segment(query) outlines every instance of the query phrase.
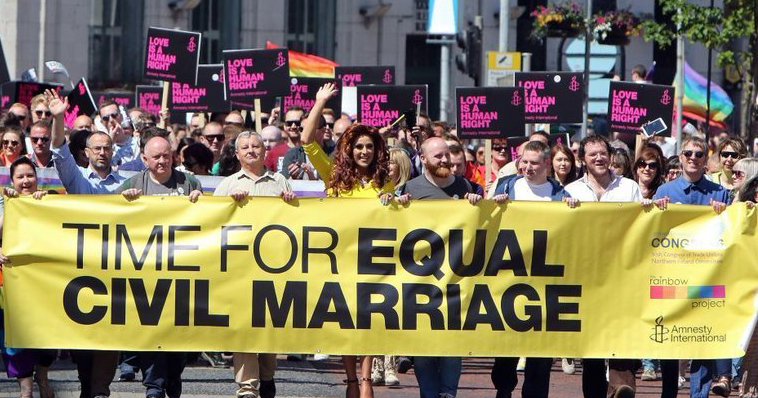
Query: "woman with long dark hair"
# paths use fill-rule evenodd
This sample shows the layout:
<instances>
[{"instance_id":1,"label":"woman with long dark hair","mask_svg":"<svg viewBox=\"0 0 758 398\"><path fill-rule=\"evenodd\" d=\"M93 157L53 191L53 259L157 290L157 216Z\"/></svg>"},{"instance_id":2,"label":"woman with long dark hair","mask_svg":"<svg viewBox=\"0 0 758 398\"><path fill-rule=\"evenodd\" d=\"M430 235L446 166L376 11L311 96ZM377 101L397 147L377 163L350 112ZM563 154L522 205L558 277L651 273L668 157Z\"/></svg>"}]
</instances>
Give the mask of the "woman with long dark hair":
<instances>
[{"instance_id":1,"label":"woman with long dark hair","mask_svg":"<svg viewBox=\"0 0 758 398\"><path fill-rule=\"evenodd\" d=\"M20 385L20 398L33 398L33 380L37 381L41 398L54 398L54 392L49 383L48 376L48 369L55 359L55 351L35 349L14 349L3 347L2 355L8 377L16 378ZM18 157L10 166L11 188L4 188L4 194L10 198L29 195L39 200L46 195L47 191L38 191L37 176L36 168L32 160L26 157ZM0 264L6 264L10 263L9 259L0 252ZM0 195L0 216L3 212L4 204ZM0 218L0 229L2 225L2 218Z\"/></svg>"},{"instance_id":2,"label":"woman with long dark hair","mask_svg":"<svg viewBox=\"0 0 758 398\"><path fill-rule=\"evenodd\" d=\"M638 184L640 188L640 192L645 199L652 199L658 187L664 183L664 170L665 162L660 152L654 148L650 147L645 147L641 152L632 170L634 179Z\"/></svg>"},{"instance_id":3,"label":"woman with long dark hair","mask_svg":"<svg viewBox=\"0 0 758 398\"><path fill-rule=\"evenodd\" d=\"M316 134L324 134L318 128L322 112L328 99L337 93L334 83L327 83L316 93L316 100L304 124L300 138L306 155L325 184L327 194L331 197L378 198L386 205L393 198L394 185L389 178L389 153L385 143L377 130L368 126L357 124L350 126L342 135L331 160L316 141ZM371 379L372 357L366 356L361 359L361 377L358 378L356 368L357 356L342 356L347 378L347 398L370 398L374 396Z\"/></svg>"}]
</instances>

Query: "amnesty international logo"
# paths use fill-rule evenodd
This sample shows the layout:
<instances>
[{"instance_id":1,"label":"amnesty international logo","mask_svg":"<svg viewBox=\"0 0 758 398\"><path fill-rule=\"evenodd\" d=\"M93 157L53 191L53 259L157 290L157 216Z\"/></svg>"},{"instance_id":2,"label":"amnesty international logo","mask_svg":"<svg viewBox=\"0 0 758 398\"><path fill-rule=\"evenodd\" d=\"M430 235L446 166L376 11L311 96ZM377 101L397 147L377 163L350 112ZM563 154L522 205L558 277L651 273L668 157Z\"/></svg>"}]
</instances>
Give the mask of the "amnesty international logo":
<instances>
[{"instance_id":1,"label":"amnesty international logo","mask_svg":"<svg viewBox=\"0 0 758 398\"><path fill-rule=\"evenodd\" d=\"M663 326L663 316L659 316L655 321L656 324L653 329L654 333L650 335L650 339L658 343L662 343L668 340L669 329Z\"/></svg>"}]
</instances>

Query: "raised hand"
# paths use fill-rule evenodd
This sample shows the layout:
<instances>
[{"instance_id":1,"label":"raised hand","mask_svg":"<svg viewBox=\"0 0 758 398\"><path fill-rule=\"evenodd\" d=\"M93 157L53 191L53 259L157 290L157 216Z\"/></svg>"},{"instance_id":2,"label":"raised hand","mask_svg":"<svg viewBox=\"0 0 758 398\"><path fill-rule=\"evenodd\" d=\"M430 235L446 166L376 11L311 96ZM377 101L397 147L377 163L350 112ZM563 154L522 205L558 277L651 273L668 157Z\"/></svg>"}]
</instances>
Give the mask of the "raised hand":
<instances>
[{"instance_id":1,"label":"raised hand","mask_svg":"<svg viewBox=\"0 0 758 398\"><path fill-rule=\"evenodd\" d=\"M62 100L56 91L49 89L45 91L45 96L48 102L48 106L53 116L57 117L63 115L69 106L68 99L66 96Z\"/></svg>"},{"instance_id":2,"label":"raised hand","mask_svg":"<svg viewBox=\"0 0 758 398\"><path fill-rule=\"evenodd\" d=\"M326 101L338 93L334 83L326 83L319 89L316 95L316 101Z\"/></svg>"}]
</instances>

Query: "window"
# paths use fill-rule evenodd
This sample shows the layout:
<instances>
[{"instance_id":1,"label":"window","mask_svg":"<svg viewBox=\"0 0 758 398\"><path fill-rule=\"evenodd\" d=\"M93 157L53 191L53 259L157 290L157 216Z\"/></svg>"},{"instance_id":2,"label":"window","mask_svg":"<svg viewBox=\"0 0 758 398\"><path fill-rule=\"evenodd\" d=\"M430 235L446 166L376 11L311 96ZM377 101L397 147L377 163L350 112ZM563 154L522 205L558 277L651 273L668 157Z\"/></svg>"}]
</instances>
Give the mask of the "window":
<instances>
[{"instance_id":1,"label":"window","mask_svg":"<svg viewBox=\"0 0 758 398\"><path fill-rule=\"evenodd\" d=\"M428 16L429 0L415 0L415 30L418 32L426 33L427 29Z\"/></svg>"},{"instance_id":2,"label":"window","mask_svg":"<svg viewBox=\"0 0 758 398\"><path fill-rule=\"evenodd\" d=\"M118 0L92 0L92 8L91 22L89 28L89 82L94 87L102 88L120 86L124 84L135 84L141 80L141 65L144 36L142 30L144 4L143 0L132 1Z\"/></svg>"},{"instance_id":3,"label":"window","mask_svg":"<svg viewBox=\"0 0 758 398\"><path fill-rule=\"evenodd\" d=\"M333 59L336 45L335 38L336 0L289 0L287 6L287 25L286 46L292 50L317 55Z\"/></svg>"},{"instance_id":4,"label":"window","mask_svg":"<svg viewBox=\"0 0 758 398\"><path fill-rule=\"evenodd\" d=\"M203 0L197 7L192 10L191 19L191 30L202 33L202 42L200 52L200 64L214 64L221 63L221 54L224 49L239 49L240 12L240 0Z\"/></svg>"}]
</instances>

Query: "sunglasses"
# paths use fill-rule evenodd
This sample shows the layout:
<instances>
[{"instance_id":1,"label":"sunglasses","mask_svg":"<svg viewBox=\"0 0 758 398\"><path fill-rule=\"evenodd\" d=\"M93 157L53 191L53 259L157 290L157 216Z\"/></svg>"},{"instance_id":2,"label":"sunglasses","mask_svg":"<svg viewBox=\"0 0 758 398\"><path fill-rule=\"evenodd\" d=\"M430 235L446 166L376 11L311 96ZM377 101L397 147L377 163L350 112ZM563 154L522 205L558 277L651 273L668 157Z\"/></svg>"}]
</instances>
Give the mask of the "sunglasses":
<instances>
[{"instance_id":1,"label":"sunglasses","mask_svg":"<svg viewBox=\"0 0 758 398\"><path fill-rule=\"evenodd\" d=\"M284 121L285 125L290 125L299 127L301 125L301 121L299 120L292 120L288 121Z\"/></svg>"},{"instance_id":2,"label":"sunglasses","mask_svg":"<svg viewBox=\"0 0 758 398\"><path fill-rule=\"evenodd\" d=\"M44 117L48 117L52 116L52 112L48 110L49 111L36 110L35 112L36 116L41 118L44 114Z\"/></svg>"},{"instance_id":3,"label":"sunglasses","mask_svg":"<svg viewBox=\"0 0 758 398\"><path fill-rule=\"evenodd\" d=\"M682 153L685 157L690 158L694 155L694 157L699 159L704 157L705 153L703 151L699 151L685 150L686 151L682 151Z\"/></svg>"},{"instance_id":4,"label":"sunglasses","mask_svg":"<svg viewBox=\"0 0 758 398\"><path fill-rule=\"evenodd\" d=\"M738 152L728 151L722 151L721 150L720 155L722 158L728 158L737 159L739 158L739 154Z\"/></svg>"},{"instance_id":5,"label":"sunglasses","mask_svg":"<svg viewBox=\"0 0 758 398\"><path fill-rule=\"evenodd\" d=\"M50 138L48 137L30 137L30 140L35 143L39 142L46 143L50 141Z\"/></svg>"},{"instance_id":6,"label":"sunglasses","mask_svg":"<svg viewBox=\"0 0 758 398\"><path fill-rule=\"evenodd\" d=\"M507 150L507 146L503 146L497 145L496 146L492 146L492 150L496 152L500 152L505 151Z\"/></svg>"},{"instance_id":7,"label":"sunglasses","mask_svg":"<svg viewBox=\"0 0 758 398\"><path fill-rule=\"evenodd\" d=\"M243 127L244 125L244 123L238 122L228 122L224 121L223 125L226 126L232 125L233 126Z\"/></svg>"},{"instance_id":8,"label":"sunglasses","mask_svg":"<svg viewBox=\"0 0 758 398\"><path fill-rule=\"evenodd\" d=\"M648 168L651 170L658 170L659 166L660 165L656 162L652 162L648 163L648 162L641 161L636 164L637 169L638 168Z\"/></svg>"},{"instance_id":9,"label":"sunglasses","mask_svg":"<svg viewBox=\"0 0 758 398\"><path fill-rule=\"evenodd\" d=\"M2 140L2 144L5 146L17 146L21 143L19 141L15 140Z\"/></svg>"},{"instance_id":10,"label":"sunglasses","mask_svg":"<svg viewBox=\"0 0 758 398\"><path fill-rule=\"evenodd\" d=\"M203 135L204 138L210 142L215 141L221 142L224 141L225 137L223 134L210 134L208 135Z\"/></svg>"},{"instance_id":11,"label":"sunglasses","mask_svg":"<svg viewBox=\"0 0 758 398\"><path fill-rule=\"evenodd\" d=\"M115 119L119 116L119 112L114 112L113 114L101 116L101 118L104 122L108 123L111 118Z\"/></svg>"},{"instance_id":12,"label":"sunglasses","mask_svg":"<svg viewBox=\"0 0 758 398\"><path fill-rule=\"evenodd\" d=\"M326 123L326 125L329 129L333 129L334 125L334 123Z\"/></svg>"},{"instance_id":13,"label":"sunglasses","mask_svg":"<svg viewBox=\"0 0 758 398\"><path fill-rule=\"evenodd\" d=\"M733 178L737 178L740 179L744 178L746 174L744 171L738 170L733 170Z\"/></svg>"}]
</instances>

